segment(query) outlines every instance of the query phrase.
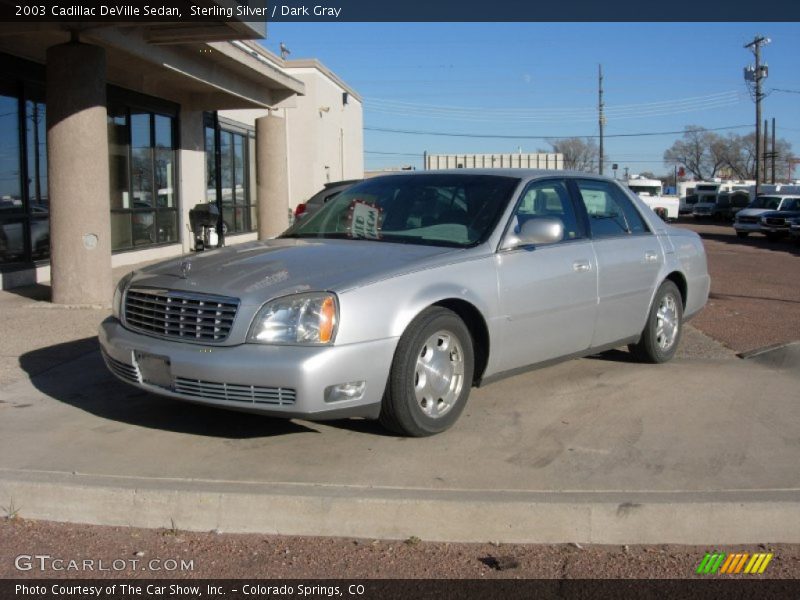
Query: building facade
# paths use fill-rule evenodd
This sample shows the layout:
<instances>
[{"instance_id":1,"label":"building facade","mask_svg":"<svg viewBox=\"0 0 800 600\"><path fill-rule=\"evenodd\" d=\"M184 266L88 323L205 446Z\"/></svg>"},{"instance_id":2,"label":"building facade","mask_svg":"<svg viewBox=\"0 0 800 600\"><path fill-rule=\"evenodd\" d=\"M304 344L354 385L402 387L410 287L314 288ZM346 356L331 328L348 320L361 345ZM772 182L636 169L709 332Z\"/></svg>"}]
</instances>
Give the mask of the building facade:
<instances>
[{"instance_id":1,"label":"building facade","mask_svg":"<svg viewBox=\"0 0 800 600\"><path fill-rule=\"evenodd\" d=\"M253 41L264 33L244 22L109 26L82 31L55 25L26 32L8 29L0 31L0 274L3 289L50 279L54 302L68 304L109 304L112 267L175 256L192 251L194 237L189 230L189 211L198 204L215 203L221 213L226 245L277 235L287 226L289 211L329 178L363 176L362 114L360 96L317 61L284 61Z\"/></svg>"}]
</instances>

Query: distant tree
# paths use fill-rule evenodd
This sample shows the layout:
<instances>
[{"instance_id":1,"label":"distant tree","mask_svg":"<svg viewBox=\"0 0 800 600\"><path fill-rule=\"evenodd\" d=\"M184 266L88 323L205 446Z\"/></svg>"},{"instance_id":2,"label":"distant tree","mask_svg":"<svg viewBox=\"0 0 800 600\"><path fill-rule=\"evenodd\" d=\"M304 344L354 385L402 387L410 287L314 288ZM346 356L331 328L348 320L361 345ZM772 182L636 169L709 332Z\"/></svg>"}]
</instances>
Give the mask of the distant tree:
<instances>
[{"instance_id":1,"label":"distant tree","mask_svg":"<svg viewBox=\"0 0 800 600\"><path fill-rule=\"evenodd\" d=\"M746 135L730 134L725 138L726 151L725 156L725 163L736 177L740 179L755 179L755 133L750 133ZM780 180L788 171L788 161L794 158L790 142L779 137L776 141L776 180ZM771 174L771 158L768 154L766 171L764 174L765 180L768 173ZM768 145L768 152L772 152L771 145Z\"/></svg>"},{"instance_id":2,"label":"distant tree","mask_svg":"<svg viewBox=\"0 0 800 600\"><path fill-rule=\"evenodd\" d=\"M554 152L563 154L564 169L583 171L592 171L596 170L599 160L599 148L596 141L591 138L585 138L573 137L571 138L564 138L551 141L550 143Z\"/></svg>"},{"instance_id":3,"label":"distant tree","mask_svg":"<svg viewBox=\"0 0 800 600\"><path fill-rule=\"evenodd\" d=\"M725 147L724 142L720 136L701 127L700 126L685 126L682 138L674 142L672 146L664 152L664 160L666 164L672 165L676 163L682 165L698 179L703 180L714 178L718 171L725 163L724 155Z\"/></svg>"},{"instance_id":4,"label":"distant tree","mask_svg":"<svg viewBox=\"0 0 800 600\"><path fill-rule=\"evenodd\" d=\"M756 154L754 133L743 135L731 133L724 137L698 126L687 126L682 137L664 152L664 162L669 165L681 165L698 180L713 179L722 168L729 169L737 179L755 179L755 158ZM788 170L789 160L794 158L790 143L784 139L776 139L776 181ZM768 160L768 167L771 168L771 160Z\"/></svg>"}]
</instances>

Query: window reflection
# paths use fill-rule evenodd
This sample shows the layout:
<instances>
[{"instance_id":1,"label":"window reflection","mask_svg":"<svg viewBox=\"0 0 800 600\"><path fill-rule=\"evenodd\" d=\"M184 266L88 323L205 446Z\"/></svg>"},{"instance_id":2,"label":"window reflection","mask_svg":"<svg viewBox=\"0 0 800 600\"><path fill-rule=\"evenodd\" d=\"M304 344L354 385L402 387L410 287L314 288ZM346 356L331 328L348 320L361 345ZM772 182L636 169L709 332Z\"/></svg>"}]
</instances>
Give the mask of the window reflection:
<instances>
[{"instance_id":1,"label":"window reflection","mask_svg":"<svg viewBox=\"0 0 800 600\"><path fill-rule=\"evenodd\" d=\"M168 116L118 106L109 108L109 139L111 159L112 250L122 250L163 243L174 243L179 241L176 184L175 120Z\"/></svg>"},{"instance_id":2,"label":"window reflection","mask_svg":"<svg viewBox=\"0 0 800 600\"><path fill-rule=\"evenodd\" d=\"M257 223L256 210L253 204L252 175L255 171L255 140L247 134L223 129L220 133L220 164L219 183L222 191L221 210L226 234L254 231ZM214 152L214 128L207 124L205 131L206 146L207 202L217 201L217 177Z\"/></svg>"}]
</instances>

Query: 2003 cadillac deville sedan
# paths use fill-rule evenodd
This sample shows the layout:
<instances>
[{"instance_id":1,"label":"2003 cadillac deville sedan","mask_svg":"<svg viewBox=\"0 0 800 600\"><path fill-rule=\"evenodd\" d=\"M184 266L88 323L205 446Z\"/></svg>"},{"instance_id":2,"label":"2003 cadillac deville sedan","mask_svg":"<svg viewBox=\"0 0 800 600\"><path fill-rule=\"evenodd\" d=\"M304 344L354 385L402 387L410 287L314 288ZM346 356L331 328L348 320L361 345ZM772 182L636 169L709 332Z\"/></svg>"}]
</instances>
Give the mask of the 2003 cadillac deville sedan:
<instances>
[{"instance_id":1,"label":"2003 cadillac deville sedan","mask_svg":"<svg viewBox=\"0 0 800 600\"><path fill-rule=\"evenodd\" d=\"M669 360L676 351L683 321L705 306L710 284L703 245L697 234L665 225L646 205L611 179L578 173L513 170L460 170L389 175L367 180L348 189L308 219L299 222L275 240L255 242L169 261L129 274L117 285L112 314L99 331L105 362L118 378L152 392L178 399L276 416L326 419L356 416L379 419L388 428L404 435L421 436L442 432L454 423L464 409L471 387L534 365L589 354L627 344L639 360L657 363Z\"/></svg>"}]
</instances>

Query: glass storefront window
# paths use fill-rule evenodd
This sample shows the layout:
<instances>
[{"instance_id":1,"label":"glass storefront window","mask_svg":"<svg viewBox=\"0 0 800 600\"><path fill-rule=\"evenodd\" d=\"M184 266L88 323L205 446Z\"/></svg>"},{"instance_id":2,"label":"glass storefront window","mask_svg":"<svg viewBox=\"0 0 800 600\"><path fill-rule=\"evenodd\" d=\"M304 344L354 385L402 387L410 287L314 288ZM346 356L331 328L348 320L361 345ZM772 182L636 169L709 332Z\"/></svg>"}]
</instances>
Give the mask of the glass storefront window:
<instances>
[{"instance_id":1,"label":"glass storefront window","mask_svg":"<svg viewBox=\"0 0 800 600\"><path fill-rule=\"evenodd\" d=\"M44 103L39 102L36 90L26 90L20 98L21 86L0 87L0 263L26 262L48 258L50 249L46 140L46 111ZM19 133L21 125L23 129L22 140Z\"/></svg>"},{"instance_id":2,"label":"glass storefront window","mask_svg":"<svg viewBox=\"0 0 800 600\"><path fill-rule=\"evenodd\" d=\"M254 194L253 190L255 166L255 141L251 134L223 129L220 132L220 166L219 181L222 192L222 198L218 205L221 211L226 234L250 232L257 228L256 208L253 202ZM207 202L217 202L216 189L217 183L214 152L215 148L213 127L206 125Z\"/></svg>"},{"instance_id":3,"label":"glass storefront window","mask_svg":"<svg viewBox=\"0 0 800 600\"><path fill-rule=\"evenodd\" d=\"M174 180L175 160L172 119L161 115L154 115L155 137L155 168L156 190L157 197L156 202L158 208L175 208Z\"/></svg>"},{"instance_id":4,"label":"glass storefront window","mask_svg":"<svg viewBox=\"0 0 800 600\"><path fill-rule=\"evenodd\" d=\"M206 163L206 198L208 203L216 202L216 165L214 151L215 146L214 129L211 127L205 126L205 133Z\"/></svg>"},{"instance_id":5,"label":"glass storefront window","mask_svg":"<svg viewBox=\"0 0 800 600\"><path fill-rule=\"evenodd\" d=\"M177 199L175 120L169 116L118 106L109 108L109 129L111 160L112 250L122 250L158 244L179 242Z\"/></svg>"},{"instance_id":6,"label":"glass storefront window","mask_svg":"<svg viewBox=\"0 0 800 600\"><path fill-rule=\"evenodd\" d=\"M19 101L17 97L5 95L0 95L0 213L7 214L13 212L24 212L20 186L21 173L19 139Z\"/></svg>"}]
</instances>

